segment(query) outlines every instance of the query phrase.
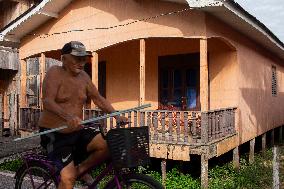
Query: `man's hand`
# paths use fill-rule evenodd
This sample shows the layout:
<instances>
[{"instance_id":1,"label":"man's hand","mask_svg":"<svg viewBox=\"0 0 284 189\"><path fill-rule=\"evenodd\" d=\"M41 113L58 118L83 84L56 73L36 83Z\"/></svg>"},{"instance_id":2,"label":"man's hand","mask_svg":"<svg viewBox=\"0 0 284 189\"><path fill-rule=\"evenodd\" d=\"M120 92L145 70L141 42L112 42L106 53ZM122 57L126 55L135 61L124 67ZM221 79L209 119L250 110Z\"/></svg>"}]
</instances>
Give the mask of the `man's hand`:
<instances>
[{"instance_id":1,"label":"man's hand","mask_svg":"<svg viewBox=\"0 0 284 189\"><path fill-rule=\"evenodd\" d=\"M79 117L75 116L71 116L71 117L67 119L67 123L70 128L74 131L76 131L80 130L83 126L81 124L82 121Z\"/></svg>"},{"instance_id":2,"label":"man's hand","mask_svg":"<svg viewBox=\"0 0 284 189\"><path fill-rule=\"evenodd\" d=\"M129 122L128 118L123 116L115 116L116 122L119 123L124 123Z\"/></svg>"}]
</instances>

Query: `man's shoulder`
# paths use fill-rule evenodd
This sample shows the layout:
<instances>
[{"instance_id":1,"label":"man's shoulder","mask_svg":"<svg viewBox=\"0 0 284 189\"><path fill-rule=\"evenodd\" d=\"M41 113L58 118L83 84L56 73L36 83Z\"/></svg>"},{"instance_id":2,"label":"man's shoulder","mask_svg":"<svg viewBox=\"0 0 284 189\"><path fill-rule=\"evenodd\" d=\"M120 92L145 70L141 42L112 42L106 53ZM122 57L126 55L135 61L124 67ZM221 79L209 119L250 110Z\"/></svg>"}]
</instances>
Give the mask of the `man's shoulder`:
<instances>
[{"instance_id":1,"label":"man's shoulder","mask_svg":"<svg viewBox=\"0 0 284 189\"><path fill-rule=\"evenodd\" d=\"M61 73L62 67L57 65L55 65L51 66L47 71L47 74L58 74L60 71Z\"/></svg>"},{"instance_id":2,"label":"man's shoulder","mask_svg":"<svg viewBox=\"0 0 284 189\"><path fill-rule=\"evenodd\" d=\"M89 75L83 70L81 71L81 75L85 80L90 81L91 79Z\"/></svg>"}]
</instances>

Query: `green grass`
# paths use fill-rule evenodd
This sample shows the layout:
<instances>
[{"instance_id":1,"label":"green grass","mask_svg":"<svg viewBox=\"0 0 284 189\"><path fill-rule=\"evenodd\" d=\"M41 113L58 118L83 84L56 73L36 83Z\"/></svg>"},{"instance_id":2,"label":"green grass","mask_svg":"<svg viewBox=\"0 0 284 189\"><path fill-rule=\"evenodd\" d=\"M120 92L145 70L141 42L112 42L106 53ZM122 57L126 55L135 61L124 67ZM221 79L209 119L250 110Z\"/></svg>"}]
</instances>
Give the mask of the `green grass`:
<instances>
[{"instance_id":1,"label":"green grass","mask_svg":"<svg viewBox=\"0 0 284 189\"><path fill-rule=\"evenodd\" d=\"M209 189L230 189L234 188L239 189L272 188L272 151L268 150L264 157L259 154L255 154L255 160L253 164L249 164L246 158L241 157L240 162L240 169L241 170L237 171L233 168L233 164L231 162L226 164L222 166L216 166L209 171Z\"/></svg>"},{"instance_id":2,"label":"green grass","mask_svg":"<svg viewBox=\"0 0 284 189\"><path fill-rule=\"evenodd\" d=\"M209 189L264 189L272 187L272 151L271 149L266 152L264 156L259 154L255 154L255 160L253 164L249 164L245 155L240 158L240 170L236 171L233 167L232 161L221 166L215 166L209 170ZM167 172L166 187L172 189L196 189L200 188L200 178L194 178L189 174L185 174L179 171L178 165L172 169ZM5 162L0 165L0 170L4 170L15 171L18 169L22 162L21 160L13 160L15 161ZM155 171L148 168L139 167L137 171L143 173L147 174L151 176L160 182L162 182L162 178L160 172ZM96 170L92 172L92 175L95 176L106 166L102 165ZM100 184L104 185L106 181L104 181Z\"/></svg>"},{"instance_id":3,"label":"green grass","mask_svg":"<svg viewBox=\"0 0 284 189\"><path fill-rule=\"evenodd\" d=\"M0 170L2 171L6 171L4 170L9 171L13 171L13 172L17 171L20 166L22 165L22 160L20 159L15 159L17 160L9 161L4 161L4 162L0 164Z\"/></svg>"},{"instance_id":4,"label":"green grass","mask_svg":"<svg viewBox=\"0 0 284 189\"><path fill-rule=\"evenodd\" d=\"M209 189L264 189L272 187L272 151L268 150L263 157L259 154L255 154L255 160L253 164L249 164L247 160L244 156L240 159L240 170L238 171L233 168L232 162L225 164L221 166L215 166L209 170ZM194 178L190 175L181 173L178 168L174 168L168 172L167 171L166 188L177 189L185 188L188 189L196 189L200 188L200 178ZM155 171L147 170L143 171L155 178L159 181L162 181L160 173Z\"/></svg>"}]
</instances>

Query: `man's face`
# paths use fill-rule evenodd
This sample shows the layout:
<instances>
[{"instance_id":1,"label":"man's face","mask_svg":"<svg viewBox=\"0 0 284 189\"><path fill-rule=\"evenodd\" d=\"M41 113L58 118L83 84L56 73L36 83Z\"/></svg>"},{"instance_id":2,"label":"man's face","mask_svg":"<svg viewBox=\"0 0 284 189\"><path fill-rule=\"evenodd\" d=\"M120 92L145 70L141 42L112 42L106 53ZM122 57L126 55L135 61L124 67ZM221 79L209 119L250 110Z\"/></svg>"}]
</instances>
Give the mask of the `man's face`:
<instances>
[{"instance_id":1,"label":"man's face","mask_svg":"<svg viewBox=\"0 0 284 189\"><path fill-rule=\"evenodd\" d=\"M84 66L87 62L89 58L90 57L85 56L79 57L81 56L74 56L70 54L66 54L68 55L64 55L63 63L72 74L73 75L78 75L84 68Z\"/></svg>"}]
</instances>

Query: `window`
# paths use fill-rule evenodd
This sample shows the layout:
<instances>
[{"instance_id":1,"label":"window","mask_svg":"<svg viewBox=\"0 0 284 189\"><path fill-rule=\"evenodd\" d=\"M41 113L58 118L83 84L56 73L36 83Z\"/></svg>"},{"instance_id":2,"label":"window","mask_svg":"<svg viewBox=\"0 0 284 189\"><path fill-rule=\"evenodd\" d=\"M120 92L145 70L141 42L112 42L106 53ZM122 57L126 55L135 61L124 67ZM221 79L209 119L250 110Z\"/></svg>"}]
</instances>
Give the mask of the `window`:
<instances>
[{"instance_id":1,"label":"window","mask_svg":"<svg viewBox=\"0 0 284 189\"><path fill-rule=\"evenodd\" d=\"M272 66L272 96L276 97L277 95L277 78L276 67L274 66Z\"/></svg>"},{"instance_id":2,"label":"window","mask_svg":"<svg viewBox=\"0 0 284 189\"><path fill-rule=\"evenodd\" d=\"M175 55L159 57L159 102L163 107L172 106L181 110L199 110L200 105L199 100L199 54L183 54L181 55Z\"/></svg>"}]
</instances>

